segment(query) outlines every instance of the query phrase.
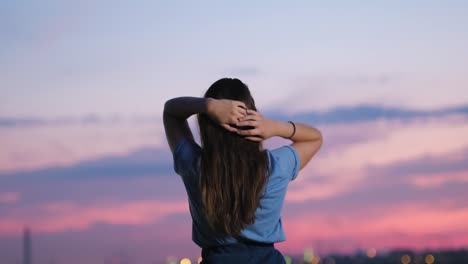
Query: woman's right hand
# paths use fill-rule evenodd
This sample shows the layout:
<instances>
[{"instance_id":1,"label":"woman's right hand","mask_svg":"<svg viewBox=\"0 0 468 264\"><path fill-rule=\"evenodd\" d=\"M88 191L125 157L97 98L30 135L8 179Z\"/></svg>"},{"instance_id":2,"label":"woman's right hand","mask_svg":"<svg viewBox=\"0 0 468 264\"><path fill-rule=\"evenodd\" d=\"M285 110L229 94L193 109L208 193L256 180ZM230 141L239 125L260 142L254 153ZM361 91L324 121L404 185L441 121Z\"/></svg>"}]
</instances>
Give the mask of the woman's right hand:
<instances>
[{"instance_id":1,"label":"woman's right hand","mask_svg":"<svg viewBox=\"0 0 468 264\"><path fill-rule=\"evenodd\" d=\"M224 99L219 99L207 98L207 114L217 123L227 130L233 132L237 132L237 129L232 125L236 125L240 118L246 116L246 107L245 103L239 101Z\"/></svg>"},{"instance_id":2,"label":"woman's right hand","mask_svg":"<svg viewBox=\"0 0 468 264\"><path fill-rule=\"evenodd\" d=\"M276 125L274 121L253 110L247 110L247 115L240 118L238 124L237 123L238 128L237 133L243 136L247 139L253 141L262 141L274 136L276 135L274 133ZM251 129L241 129L240 127L251 127Z\"/></svg>"}]
</instances>

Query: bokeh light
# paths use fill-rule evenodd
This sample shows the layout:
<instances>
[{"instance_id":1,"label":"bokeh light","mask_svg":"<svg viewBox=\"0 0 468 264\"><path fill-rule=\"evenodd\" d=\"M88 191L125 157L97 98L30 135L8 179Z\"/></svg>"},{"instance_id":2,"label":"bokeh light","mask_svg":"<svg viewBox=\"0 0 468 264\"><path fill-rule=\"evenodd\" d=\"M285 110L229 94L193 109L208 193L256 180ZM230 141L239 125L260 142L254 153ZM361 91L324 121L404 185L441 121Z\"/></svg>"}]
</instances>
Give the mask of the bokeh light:
<instances>
[{"instance_id":1,"label":"bokeh light","mask_svg":"<svg viewBox=\"0 0 468 264\"><path fill-rule=\"evenodd\" d=\"M176 257L170 256L168 256L166 260L166 263L169 264L177 264L177 262Z\"/></svg>"},{"instance_id":2,"label":"bokeh light","mask_svg":"<svg viewBox=\"0 0 468 264\"><path fill-rule=\"evenodd\" d=\"M425 258L425 262L428 264L433 264L435 260L435 258L432 254L428 254Z\"/></svg>"},{"instance_id":3,"label":"bokeh light","mask_svg":"<svg viewBox=\"0 0 468 264\"><path fill-rule=\"evenodd\" d=\"M180 260L180 264L191 264L191 260L187 258L184 258Z\"/></svg>"},{"instance_id":4,"label":"bokeh light","mask_svg":"<svg viewBox=\"0 0 468 264\"><path fill-rule=\"evenodd\" d=\"M408 255L406 254L402 256L401 259L401 263L404 264L409 264L411 261L411 257Z\"/></svg>"},{"instance_id":5,"label":"bokeh light","mask_svg":"<svg viewBox=\"0 0 468 264\"><path fill-rule=\"evenodd\" d=\"M304 262L308 263L312 263L312 262L314 258L313 250L311 249L305 249L304 254Z\"/></svg>"},{"instance_id":6,"label":"bokeh light","mask_svg":"<svg viewBox=\"0 0 468 264\"><path fill-rule=\"evenodd\" d=\"M369 248L367 251L367 256L370 258L374 258L376 255L376 249L374 248Z\"/></svg>"},{"instance_id":7,"label":"bokeh light","mask_svg":"<svg viewBox=\"0 0 468 264\"><path fill-rule=\"evenodd\" d=\"M319 256L315 256L312 261L312 264L319 264L320 262L320 257Z\"/></svg>"}]
</instances>

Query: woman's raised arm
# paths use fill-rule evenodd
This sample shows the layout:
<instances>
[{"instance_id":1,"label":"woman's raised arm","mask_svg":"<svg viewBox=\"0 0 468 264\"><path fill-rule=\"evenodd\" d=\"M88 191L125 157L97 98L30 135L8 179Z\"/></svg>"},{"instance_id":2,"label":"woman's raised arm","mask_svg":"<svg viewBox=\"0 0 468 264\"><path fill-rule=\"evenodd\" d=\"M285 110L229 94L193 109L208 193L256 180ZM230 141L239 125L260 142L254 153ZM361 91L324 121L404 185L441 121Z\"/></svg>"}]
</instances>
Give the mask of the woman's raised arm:
<instances>
[{"instance_id":1,"label":"woman's raised arm","mask_svg":"<svg viewBox=\"0 0 468 264\"><path fill-rule=\"evenodd\" d=\"M257 141L261 141L274 136L278 136L289 139L293 141L292 145L298 154L300 161L300 169L306 166L306 165L320 148L323 142L322 134L317 128L304 124L298 123L290 124L292 123L273 120L253 110L247 110L247 115L241 118L238 124L240 126L249 126L254 128L247 130L239 130L238 133L246 137L246 139Z\"/></svg>"},{"instance_id":2,"label":"woman's raised arm","mask_svg":"<svg viewBox=\"0 0 468 264\"><path fill-rule=\"evenodd\" d=\"M178 140L184 137L194 139L188 124L187 119L194 114L205 113L209 115L214 121L230 131L234 132L237 130L229 125L235 125L240 117L243 117L246 113L245 108L245 104L242 102L224 99L203 98L195 97L176 97L165 102L163 114L163 119L167 141L172 151L173 151Z\"/></svg>"}]
</instances>

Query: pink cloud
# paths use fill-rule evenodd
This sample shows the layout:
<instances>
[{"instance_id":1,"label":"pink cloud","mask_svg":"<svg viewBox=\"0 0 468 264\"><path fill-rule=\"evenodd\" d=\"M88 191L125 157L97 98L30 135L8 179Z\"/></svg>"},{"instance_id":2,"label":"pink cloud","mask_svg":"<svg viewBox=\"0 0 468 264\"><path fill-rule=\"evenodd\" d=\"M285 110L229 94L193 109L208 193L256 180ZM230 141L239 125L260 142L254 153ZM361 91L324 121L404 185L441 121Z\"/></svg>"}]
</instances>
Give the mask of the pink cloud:
<instances>
[{"instance_id":1,"label":"pink cloud","mask_svg":"<svg viewBox=\"0 0 468 264\"><path fill-rule=\"evenodd\" d=\"M133 201L122 203L102 203L95 205L85 206L70 202L54 202L43 205L38 208L39 213L34 213L34 215L28 215L30 209L26 208L21 209L17 209L4 217L0 222L0 235L6 235L15 234L26 224L32 227L37 232L58 232L66 230L81 230L86 229L97 223L137 225L151 223L173 214L188 212L188 203L185 201L174 201L168 202L149 200L144 200L140 201Z\"/></svg>"},{"instance_id":2,"label":"pink cloud","mask_svg":"<svg viewBox=\"0 0 468 264\"><path fill-rule=\"evenodd\" d=\"M145 123L136 125L130 122L124 122L111 125L103 124L92 124L86 125L76 124L60 126L41 126L24 129L24 127L0 129L0 144L2 147L0 154L0 171L29 170L61 165L66 166L80 161L99 158L104 156L113 155L122 155L139 148L154 146L160 147L166 144L160 125L152 123Z\"/></svg>"},{"instance_id":3,"label":"pink cloud","mask_svg":"<svg viewBox=\"0 0 468 264\"><path fill-rule=\"evenodd\" d=\"M5 193L0 193L0 204L3 203L12 203L17 202L20 198L20 193L16 192L3 192Z\"/></svg>"},{"instance_id":4,"label":"pink cloud","mask_svg":"<svg viewBox=\"0 0 468 264\"><path fill-rule=\"evenodd\" d=\"M344 149L340 149L335 151L331 151L325 156L318 155L317 165L314 171L325 174L333 174L339 177L346 177L347 173L341 173L350 169L360 169L369 166L384 166L399 161L414 159L426 155L439 155L451 153L468 147L468 129L468 125L463 117L452 116L454 117L434 118L428 119L422 118L404 122L397 120L383 120L377 121L368 125L380 127L384 133L379 137L374 136L369 140L350 145ZM327 138L325 133L324 140L324 147L327 143ZM348 129L353 131L353 125L349 125ZM348 133L345 128L342 133ZM361 133L367 133L365 129Z\"/></svg>"},{"instance_id":5,"label":"pink cloud","mask_svg":"<svg viewBox=\"0 0 468 264\"><path fill-rule=\"evenodd\" d=\"M456 116L442 118L416 119L406 122L384 120L373 122L348 125L348 130L340 125L325 126L325 136L323 148L327 150L324 155L320 152L300 173L297 179L291 183L286 199L289 202L301 202L309 200L321 200L331 198L346 192L352 192L355 188L369 185L366 181L371 175L376 181L380 179L391 182L396 182L389 176L383 179L384 175L377 174L369 175L369 168L380 168L380 173L385 173L385 169L401 162L411 163L411 161L420 159L424 157L433 157L433 163L453 161L457 159L466 159L463 150L468 149L468 137L464 136L468 133L468 125ZM432 186L451 181L464 182L467 176L463 173L444 176L445 172L429 180L425 175L416 175L407 178L410 184L421 186ZM335 138L346 138L347 130L354 131L359 128L360 133L370 131L369 140L351 140L347 143L343 142L335 146L333 142ZM318 181L314 180L318 176L326 180ZM444 139L444 142L434 139ZM331 134L331 138L326 137ZM356 139L356 135L351 137Z\"/></svg>"},{"instance_id":6,"label":"pink cloud","mask_svg":"<svg viewBox=\"0 0 468 264\"><path fill-rule=\"evenodd\" d=\"M286 199L287 213L283 219L288 241L277 246L285 252L298 252L308 247L319 248L323 251L341 250L351 252L360 247L374 247L380 250L387 247L432 247L468 245L468 211L463 208L450 207L463 201L464 197L452 195L444 202L435 192L432 198L417 196L425 201L417 204L392 197L391 187L396 183L409 188L401 195L409 197L408 190L433 191L439 187L451 183L466 183L468 179L467 172L452 172L450 160L460 161L467 158L465 153L458 151L468 147L466 123L455 117L415 119L406 122L384 120L362 123L325 125L323 129L325 137L324 152L320 152L290 185ZM90 195L91 204L81 204L75 201L56 202L44 201L38 206L27 204L25 198L14 192L0 193L0 202L9 203L0 220L0 236L17 236L24 224L30 225L35 232L44 234L57 233L62 234L69 230L85 232L99 228L99 223L115 225L117 230L123 229L123 225L134 227L152 225L161 230L158 235L166 235L173 245L180 243L190 244L190 219L187 201L183 198L183 184L175 177L155 186L161 190L171 186L180 186L179 193L172 196L162 190L159 194L165 200L145 200L116 202L112 198L116 191L110 192L103 191L98 198ZM152 142L154 147L165 139L138 138L151 130L131 128L113 131L113 127L101 128L92 127L80 128L74 132L64 128L49 134L50 130L25 132L18 137L12 134L0 140L2 144L8 141L9 153L19 155L0 156L0 167L12 157L18 158L10 168L42 164L60 164L88 158L107 157L116 153L127 153L129 149ZM90 189L101 192L99 186L107 185L107 179L88 179L79 184L85 192ZM151 181L138 183L136 179L130 179L128 193L122 187L125 197L137 198L139 187ZM126 237L130 243L142 243L151 239L145 231L140 231ZM426 160L442 164L437 171L417 172ZM377 181L379 190L387 192L385 197L373 196L373 189ZM177 224L168 220L175 214L185 214L185 218ZM355 199L353 195L364 189L369 192ZM36 135L37 143L21 140ZM282 140L269 142L274 145L285 144L289 142ZM369 173L369 168L376 168L375 174ZM170 234L169 230L179 230L175 235ZM103 141L103 136L113 134L111 137ZM13 204L20 199L25 204ZM0 132L0 137L6 134L5 130ZM127 131L130 141L125 141ZM332 206L326 207L319 204L323 203ZM114 143L123 141L118 147ZM81 197L81 191L74 197ZM398 174L409 168L403 175ZM177 252L177 247L170 252ZM355 204L362 203L361 207Z\"/></svg>"},{"instance_id":7,"label":"pink cloud","mask_svg":"<svg viewBox=\"0 0 468 264\"><path fill-rule=\"evenodd\" d=\"M330 181L332 182L320 183L308 182L304 180L299 183L299 179L298 182L292 183L286 195L286 202L289 203L299 202L303 202L307 200L321 200L333 197L350 189L350 185L344 181L340 182ZM300 177L305 178L309 177L313 177L313 175L306 175L306 173L301 173Z\"/></svg>"},{"instance_id":8,"label":"pink cloud","mask_svg":"<svg viewBox=\"0 0 468 264\"><path fill-rule=\"evenodd\" d=\"M295 252L299 249L303 249L310 246L316 246L319 241L329 241L329 250L341 252L345 248L354 249L365 246L380 248L394 248L398 247L419 248L431 246L436 248L447 246L448 240L451 244L456 241L457 246L468 246L468 208L435 207L430 204L411 204L371 210L362 209L343 215L339 212L325 214L321 212L306 212L287 218L283 221L288 239L288 243L280 244L283 250ZM445 239L440 239L442 234L446 235Z\"/></svg>"},{"instance_id":9,"label":"pink cloud","mask_svg":"<svg viewBox=\"0 0 468 264\"><path fill-rule=\"evenodd\" d=\"M414 185L423 188L431 188L452 182L457 183L468 182L468 171L457 171L459 172L440 173L432 174L428 178L427 175L414 175L409 178L409 182Z\"/></svg>"}]
</instances>

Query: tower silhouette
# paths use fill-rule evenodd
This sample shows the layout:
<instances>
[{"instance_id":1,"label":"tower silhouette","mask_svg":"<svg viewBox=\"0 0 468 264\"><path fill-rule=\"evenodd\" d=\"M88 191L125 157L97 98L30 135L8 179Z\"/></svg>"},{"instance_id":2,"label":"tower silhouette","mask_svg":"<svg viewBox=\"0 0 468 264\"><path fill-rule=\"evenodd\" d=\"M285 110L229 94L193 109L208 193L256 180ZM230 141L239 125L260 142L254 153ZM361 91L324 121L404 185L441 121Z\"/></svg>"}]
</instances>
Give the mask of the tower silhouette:
<instances>
[{"instance_id":1,"label":"tower silhouette","mask_svg":"<svg viewBox=\"0 0 468 264\"><path fill-rule=\"evenodd\" d=\"M30 231L28 227L24 227L23 232L23 264L31 264L31 240Z\"/></svg>"}]
</instances>

